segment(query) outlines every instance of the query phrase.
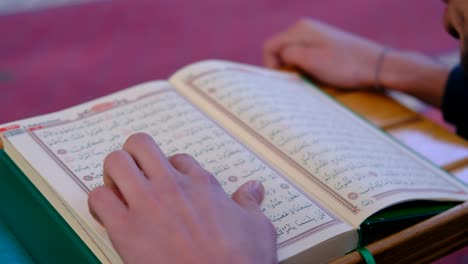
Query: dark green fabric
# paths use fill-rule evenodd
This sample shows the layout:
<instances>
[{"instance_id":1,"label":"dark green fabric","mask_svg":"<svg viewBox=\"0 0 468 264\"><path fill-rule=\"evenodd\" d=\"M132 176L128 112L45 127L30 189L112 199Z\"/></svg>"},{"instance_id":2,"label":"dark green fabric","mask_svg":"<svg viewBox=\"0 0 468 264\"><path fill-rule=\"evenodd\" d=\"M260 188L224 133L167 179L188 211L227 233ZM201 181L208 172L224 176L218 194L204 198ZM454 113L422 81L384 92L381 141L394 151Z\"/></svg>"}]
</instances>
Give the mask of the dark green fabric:
<instances>
[{"instance_id":1,"label":"dark green fabric","mask_svg":"<svg viewBox=\"0 0 468 264\"><path fill-rule=\"evenodd\" d=\"M18 241L37 263L100 263L94 255L71 228L27 178L6 155L3 150L0 150L0 218L14 235Z\"/></svg>"}]
</instances>

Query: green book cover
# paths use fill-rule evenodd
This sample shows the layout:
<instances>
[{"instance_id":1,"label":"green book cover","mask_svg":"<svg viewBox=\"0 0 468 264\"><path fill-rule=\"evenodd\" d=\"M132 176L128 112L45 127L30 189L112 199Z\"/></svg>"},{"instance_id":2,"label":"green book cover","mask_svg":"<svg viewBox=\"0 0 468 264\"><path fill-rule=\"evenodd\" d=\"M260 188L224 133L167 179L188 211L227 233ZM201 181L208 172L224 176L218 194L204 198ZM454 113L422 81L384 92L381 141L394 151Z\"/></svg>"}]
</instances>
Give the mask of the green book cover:
<instances>
[{"instance_id":1,"label":"green book cover","mask_svg":"<svg viewBox=\"0 0 468 264\"><path fill-rule=\"evenodd\" d=\"M0 219L0 263L26 263L24 264L34 263L33 259L22 245L18 241L6 225Z\"/></svg>"},{"instance_id":2,"label":"green book cover","mask_svg":"<svg viewBox=\"0 0 468 264\"><path fill-rule=\"evenodd\" d=\"M459 202L449 202L427 201L411 201L392 206L382 210L369 217L361 224L359 229L360 235L359 247L362 247L416 224L429 218L445 211L461 203Z\"/></svg>"},{"instance_id":3,"label":"green book cover","mask_svg":"<svg viewBox=\"0 0 468 264\"><path fill-rule=\"evenodd\" d=\"M0 226L0 232L9 236L7 237L2 236L0 245L2 254L8 249L13 248L12 254L18 254L7 256L1 255L0 262L4 263L4 259L18 260L23 263L33 262L42 263L100 263L97 258L72 229L27 178L8 157L3 150L0 150L0 219L5 224Z\"/></svg>"}]
</instances>

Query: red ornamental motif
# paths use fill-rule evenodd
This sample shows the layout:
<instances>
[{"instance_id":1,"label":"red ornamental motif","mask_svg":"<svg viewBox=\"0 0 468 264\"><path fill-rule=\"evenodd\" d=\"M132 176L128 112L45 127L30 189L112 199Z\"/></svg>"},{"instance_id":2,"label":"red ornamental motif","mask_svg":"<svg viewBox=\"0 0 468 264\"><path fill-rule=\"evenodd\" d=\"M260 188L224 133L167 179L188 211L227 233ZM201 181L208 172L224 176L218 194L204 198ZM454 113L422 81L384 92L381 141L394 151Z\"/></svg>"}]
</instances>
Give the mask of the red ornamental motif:
<instances>
[{"instance_id":1,"label":"red ornamental motif","mask_svg":"<svg viewBox=\"0 0 468 264\"><path fill-rule=\"evenodd\" d=\"M359 196L357 193L353 192L352 192L348 194L348 198L352 200L356 200Z\"/></svg>"},{"instance_id":2,"label":"red ornamental motif","mask_svg":"<svg viewBox=\"0 0 468 264\"><path fill-rule=\"evenodd\" d=\"M279 186L283 189L289 189L289 185L284 183Z\"/></svg>"},{"instance_id":3,"label":"red ornamental motif","mask_svg":"<svg viewBox=\"0 0 468 264\"><path fill-rule=\"evenodd\" d=\"M110 109L114 106L114 103L112 102L105 102L93 106L91 109L92 112L101 112Z\"/></svg>"},{"instance_id":4,"label":"red ornamental motif","mask_svg":"<svg viewBox=\"0 0 468 264\"><path fill-rule=\"evenodd\" d=\"M15 129L20 128L20 126L16 124L15 124L13 125L12 125L0 128L0 132L4 132Z\"/></svg>"},{"instance_id":5,"label":"red ornamental motif","mask_svg":"<svg viewBox=\"0 0 468 264\"><path fill-rule=\"evenodd\" d=\"M87 175L82 178L86 181L91 181L95 178L91 177L93 176Z\"/></svg>"},{"instance_id":6,"label":"red ornamental motif","mask_svg":"<svg viewBox=\"0 0 468 264\"><path fill-rule=\"evenodd\" d=\"M38 126L31 127L30 126L29 131L33 131L38 130L43 128L44 127L40 125Z\"/></svg>"},{"instance_id":7,"label":"red ornamental motif","mask_svg":"<svg viewBox=\"0 0 468 264\"><path fill-rule=\"evenodd\" d=\"M236 182L238 179L239 178L235 176L232 176L228 177L228 180L231 182Z\"/></svg>"}]
</instances>

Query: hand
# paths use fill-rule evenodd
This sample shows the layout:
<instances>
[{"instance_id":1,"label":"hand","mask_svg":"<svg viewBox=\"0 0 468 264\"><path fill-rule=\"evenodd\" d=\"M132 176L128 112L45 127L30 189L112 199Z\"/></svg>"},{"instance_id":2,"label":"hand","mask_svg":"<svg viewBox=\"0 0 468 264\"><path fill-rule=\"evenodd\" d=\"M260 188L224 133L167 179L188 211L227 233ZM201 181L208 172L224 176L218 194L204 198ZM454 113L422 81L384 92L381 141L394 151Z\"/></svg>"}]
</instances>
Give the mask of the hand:
<instances>
[{"instance_id":1,"label":"hand","mask_svg":"<svg viewBox=\"0 0 468 264\"><path fill-rule=\"evenodd\" d=\"M267 67L276 68L284 66L290 66L297 67L318 80L328 85L341 88L373 88L375 84L375 71L378 58L383 49L381 45L341 30L321 22L308 19L302 19L287 30L274 36L265 43L263 52L264 56L264 61Z\"/></svg>"},{"instance_id":2,"label":"hand","mask_svg":"<svg viewBox=\"0 0 468 264\"><path fill-rule=\"evenodd\" d=\"M227 196L214 177L200 166L193 158L185 154L178 154L166 159L152 138L145 134L137 134L129 137L122 150L114 152L107 156L104 163L104 172L107 182L116 183L95 188L89 195L89 206L92 213L105 227L115 248L126 263L275 263L277 255L276 232L272 224L262 213L259 206L264 196L264 188L258 181L250 181L241 186L231 198Z\"/></svg>"}]
</instances>

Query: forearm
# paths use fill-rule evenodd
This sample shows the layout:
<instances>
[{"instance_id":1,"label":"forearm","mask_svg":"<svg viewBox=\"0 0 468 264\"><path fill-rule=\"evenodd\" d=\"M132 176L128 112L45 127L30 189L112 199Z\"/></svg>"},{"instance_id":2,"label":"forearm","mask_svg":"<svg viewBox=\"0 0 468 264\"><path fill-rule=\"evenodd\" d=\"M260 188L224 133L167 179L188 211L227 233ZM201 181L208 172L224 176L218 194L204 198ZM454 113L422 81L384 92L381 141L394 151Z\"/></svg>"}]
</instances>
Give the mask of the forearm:
<instances>
[{"instance_id":1,"label":"forearm","mask_svg":"<svg viewBox=\"0 0 468 264\"><path fill-rule=\"evenodd\" d=\"M436 107L441 107L443 94L450 70L450 67L437 62L430 58L421 54L414 52L407 52L394 50L390 50L386 55L382 65L382 70L379 77L379 83L386 88L410 94Z\"/></svg>"}]
</instances>

